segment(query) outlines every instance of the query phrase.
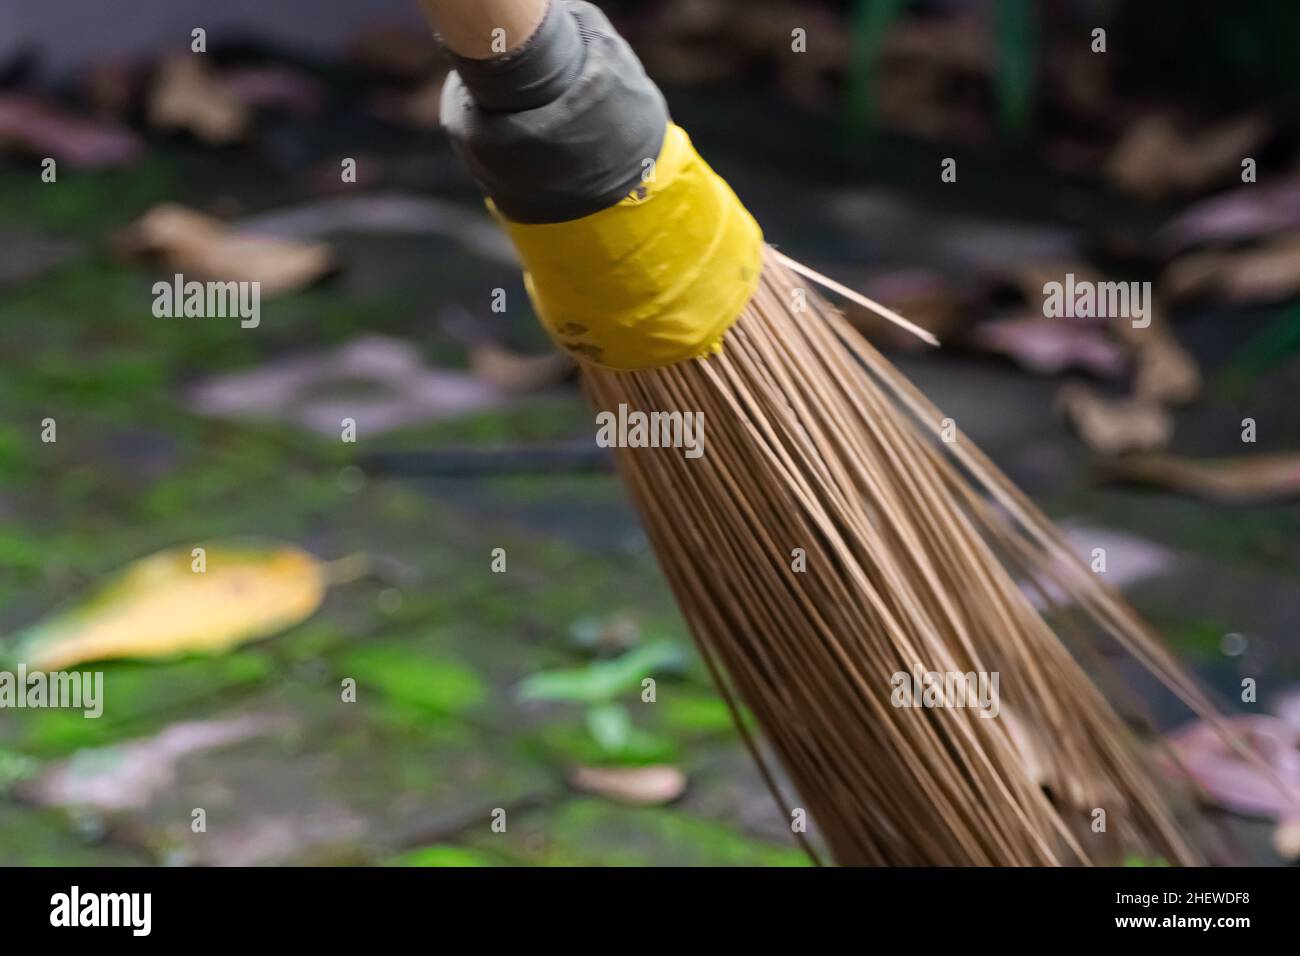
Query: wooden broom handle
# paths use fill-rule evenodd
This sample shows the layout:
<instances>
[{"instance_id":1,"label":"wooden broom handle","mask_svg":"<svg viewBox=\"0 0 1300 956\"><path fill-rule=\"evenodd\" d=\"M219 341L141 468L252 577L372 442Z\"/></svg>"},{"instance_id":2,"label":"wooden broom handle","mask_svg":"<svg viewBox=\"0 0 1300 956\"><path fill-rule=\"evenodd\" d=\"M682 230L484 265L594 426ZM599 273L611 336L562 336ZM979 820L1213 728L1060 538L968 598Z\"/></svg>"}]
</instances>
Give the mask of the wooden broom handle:
<instances>
[{"instance_id":1,"label":"wooden broom handle","mask_svg":"<svg viewBox=\"0 0 1300 956\"><path fill-rule=\"evenodd\" d=\"M490 59L517 48L532 36L543 19L550 0L419 0L447 47L456 54L473 59Z\"/></svg>"}]
</instances>

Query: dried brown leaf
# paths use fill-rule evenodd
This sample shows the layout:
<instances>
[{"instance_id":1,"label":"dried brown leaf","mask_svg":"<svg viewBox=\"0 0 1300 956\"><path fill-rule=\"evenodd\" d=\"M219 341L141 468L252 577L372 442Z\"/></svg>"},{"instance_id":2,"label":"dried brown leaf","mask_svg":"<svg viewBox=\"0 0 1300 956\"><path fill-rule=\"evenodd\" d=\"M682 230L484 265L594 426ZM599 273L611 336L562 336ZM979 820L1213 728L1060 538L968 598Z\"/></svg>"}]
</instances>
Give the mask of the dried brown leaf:
<instances>
[{"instance_id":1,"label":"dried brown leaf","mask_svg":"<svg viewBox=\"0 0 1300 956\"><path fill-rule=\"evenodd\" d=\"M18 149L42 157L50 157L78 168L118 167L133 163L142 151L142 143L130 130L115 124L71 115L50 104L32 96L0 95L0 150Z\"/></svg>"},{"instance_id":2,"label":"dried brown leaf","mask_svg":"<svg viewBox=\"0 0 1300 956\"><path fill-rule=\"evenodd\" d=\"M572 771L570 778L574 788L628 804L649 806L669 803L681 796L687 785L686 775L678 768L668 765L619 768L599 768L579 766Z\"/></svg>"},{"instance_id":3,"label":"dried brown leaf","mask_svg":"<svg viewBox=\"0 0 1300 956\"><path fill-rule=\"evenodd\" d=\"M1291 234L1256 247L1244 250L1195 252L1176 259L1167 267L1162 280L1164 293L1171 299L1179 300L1196 296L1205 296L1232 303L1275 302L1300 293L1300 234Z\"/></svg>"},{"instance_id":4,"label":"dried brown leaf","mask_svg":"<svg viewBox=\"0 0 1300 956\"><path fill-rule=\"evenodd\" d=\"M1169 254L1177 254L1199 246L1215 243L1241 242L1300 230L1300 178L1293 177L1273 184L1255 183L1247 184L1193 204L1160 230L1160 245Z\"/></svg>"},{"instance_id":5,"label":"dried brown leaf","mask_svg":"<svg viewBox=\"0 0 1300 956\"><path fill-rule=\"evenodd\" d=\"M1166 404L1184 404L1194 399L1200 392L1201 376L1194 358L1169 333L1151 335L1137 351L1136 362L1135 393L1141 398Z\"/></svg>"},{"instance_id":6,"label":"dried brown leaf","mask_svg":"<svg viewBox=\"0 0 1300 956\"><path fill-rule=\"evenodd\" d=\"M1289 499L1300 494L1300 452L1283 452L1230 458L1192 459L1159 454L1130 456L1112 463L1108 470L1115 476L1185 492L1203 498L1229 503L1243 503Z\"/></svg>"},{"instance_id":7,"label":"dried brown leaf","mask_svg":"<svg viewBox=\"0 0 1300 956\"><path fill-rule=\"evenodd\" d=\"M1128 358L1123 348L1106 335L1104 328L1075 321L1032 316L995 320L976 325L965 341L977 349L1007 356L1029 371L1039 375L1054 375L1072 369L1081 369L1103 377L1118 377L1128 366Z\"/></svg>"},{"instance_id":8,"label":"dried brown leaf","mask_svg":"<svg viewBox=\"0 0 1300 956\"><path fill-rule=\"evenodd\" d=\"M1154 301L1148 304L1146 325L1134 325L1131 319L1119 316L1111 320L1111 330L1133 352L1135 373L1134 390L1138 397L1163 404L1178 405L1190 402L1200 393L1201 375L1196 360L1178 341L1159 304Z\"/></svg>"},{"instance_id":9,"label":"dried brown leaf","mask_svg":"<svg viewBox=\"0 0 1300 956\"><path fill-rule=\"evenodd\" d=\"M261 296L270 297L300 288L317 280L335 268L334 256L327 245L232 232L221 220L177 204L163 204L152 209L118 236L116 242L119 251L130 257L157 260L167 268L194 279L222 281L255 281L261 283Z\"/></svg>"},{"instance_id":10,"label":"dried brown leaf","mask_svg":"<svg viewBox=\"0 0 1300 956\"><path fill-rule=\"evenodd\" d=\"M150 125L156 129L184 131L211 145L227 145L244 139L250 129L251 109L206 63L204 57L186 53L168 57L161 64L151 92L148 113Z\"/></svg>"},{"instance_id":11,"label":"dried brown leaf","mask_svg":"<svg viewBox=\"0 0 1300 956\"><path fill-rule=\"evenodd\" d=\"M958 334L968 317L968 298L965 292L940 275L924 270L905 270L877 276L861 285L861 292L942 340L946 340ZM870 310L851 301L843 306L845 317L872 342L904 350L915 350L924 346L916 336Z\"/></svg>"},{"instance_id":12,"label":"dried brown leaf","mask_svg":"<svg viewBox=\"0 0 1300 956\"><path fill-rule=\"evenodd\" d=\"M1272 124L1265 114L1255 112L1207 127L1185 131L1170 115L1158 113L1148 116L1134 124L1119 141L1105 164L1104 174L1113 185L1125 192L1151 199L1202 189L1240 168L1241 161L1268 136Z\"/></svg>"},{"instance_id":13,"label":"dried brown leaf","mask_svg":"<svg viewBox=\"0 0 1300 956\"><path fill-rule=\"evenodd\" d=\"M1273 844L1275 850L1281 858L1289 863L1300 862L1300 818L1281 822L1274 831Z\"/></svg>"},{"instance_id":14,"label":"dried brown leaf","mask_svg":"<svg viewBox=\"0 0 1300 956\"><path fill-rule=\"evenodd\" d=\"M569 355L556 351L532 355L524 355L513 352L494 342L486 341L470 346L470 367L479 378L503 390L514 392L535 391L558 383L569 377L575 370L575 364Z\"/></svg>"},{"instance_id":15,"label":"dried brown leaf","mask_svg":"<svg viewBox=\"0 0 1300 956\"><path fill-rule=\"evenodd\" d=\"M236 68L223 71L218 80L226 91L248 107L275 108L299 115L310 116L319 113L324 103L324 92L319 82L307 73L282 65L268 65Z\"/></svg>"},{"instance_id":16,"label":"dried brown leaf","mask_svg":"<svg viewBox=\"0 0 1300 956\"><path fill-rule=\"evenodd\" d=\"M1082 385L1069 385L1062 388L1058 396L1058 404L1063 410L1080 436L1093 451L1106 456L1120 455L1135 450L1147 451L1166 447L1173 435L1173 422L1170 414L1158 404L1141 398L1109 399Z\"/></svg>"}]
</instances>

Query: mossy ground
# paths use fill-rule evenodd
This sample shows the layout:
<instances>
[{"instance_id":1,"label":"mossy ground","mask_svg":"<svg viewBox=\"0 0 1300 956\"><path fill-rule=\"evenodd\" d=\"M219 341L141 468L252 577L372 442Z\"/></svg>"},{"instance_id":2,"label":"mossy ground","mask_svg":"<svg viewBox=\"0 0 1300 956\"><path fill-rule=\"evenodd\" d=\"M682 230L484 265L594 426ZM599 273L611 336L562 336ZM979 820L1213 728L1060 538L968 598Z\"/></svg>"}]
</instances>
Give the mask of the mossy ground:
<instances>
[{"instance_id":1,"label":"mossy ground","mask_svg":"<svg viewBox=\"0 0 1300 956\"><path fill-rule=\"evenodd\" d=\"M366 553L376 573L332 590L322 610L301 627L222 657L105 665L107 710L97 722L63 711L0 712L0 863L341 862L406 865L627 864L801 865L784 813L768 805L726 713L698 662L662 682L652 706L631 693L624 702L646 746L639 759L679 763L692 774L687 798L670 808L633 809L569 791L565 773L574 761L601 759L576 705L519 703L514 686L538 670L581 666L590 655L572 639L575 627L594 617L625 615L645 638L690 642L619 485L612 476L459 480L369 476L360 486L340 474L370 450L431 449L441 444L574 438L590 427L580 398L570 385L495 410L347 445L282 426L204 420L185 409L183 387L200 378L380 332L414 341L433 365L465 366L464 349L437 329L438 308L450 302L484 301L504 272L448 239L337 238L349 269L323 285L267 304L256 335L222 319L164 320L150 314L152 272L114 259L106 237L161 200L234 203L252 209L305 197L300 177L241 153L217 156L174 143L156 144L143 164L115 173L68 174L55 186L17 163L0 167L0 227L11 235L70 237L78 249L52 270L0 290L0 635L80 597L97 578L139 556L191 541L250 536L289 540L327 559ZM1292 505L1233 512L1162 494L1095 488L1073 441L1049 415L1052 384L970 363L929 360L905 365L942 403L972 409L965 427L1055 512L1149 537L1181 555L1171 573L1134 594L1189 658L1226 681L1238 667L1217 653L1220 632L1238 630L1294 678L1300 517ZM179 759L164 781L131 806L103 814L46 810L23 796L23 782L69 759L112 763L121 746L177 724L241 714L275 717L275 732ZM1256 382L1257 408L1276 408L1275 424L1295 424L1290 405ZM540 341L522 310L502 332L517 345ZM815 215L788 195L771 220L792 223ZM508 554L508 573L491 573L491 550ZM39 441L45 418L57 420L57 443ZM340 681L357 681L357 703L341 701ZM497 808L509 815L505 834L490 828ZM206 831L191 827L194 809L206 810ZM1196 432L1198 412L1189 412L1179 428Z\"/></svg>"}]
</instances>

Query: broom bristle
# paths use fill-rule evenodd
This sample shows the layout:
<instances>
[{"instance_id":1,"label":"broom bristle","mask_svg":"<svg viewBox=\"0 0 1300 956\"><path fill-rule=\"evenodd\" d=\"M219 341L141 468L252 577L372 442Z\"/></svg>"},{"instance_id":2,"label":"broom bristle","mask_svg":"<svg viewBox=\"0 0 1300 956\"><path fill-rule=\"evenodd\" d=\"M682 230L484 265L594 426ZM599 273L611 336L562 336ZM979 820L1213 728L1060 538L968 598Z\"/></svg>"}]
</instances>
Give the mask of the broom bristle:
<instances>
[{"instance_id":1,"label":"broom bristle","mask_svg":"<svg viewBox=\"0 0 1300 956\"><path fill-rule=\"evenodd\" d=\"M798 792L819 837L837 863L891 865L1043 865L1114 862L1125 852L1155 853L1174 863L1196 862L1134 737L1020 585L1036 584L1058 629L1086 642L1104 634L1118 641L1197 710L1213 710L1132 611L1073 556L1055 528L958 431L946 435L943 417L834 310L769 251L759 289L725 338L721 354L648 371L616 372L583 363L584 382L597 409L703 413L707 450L694 461L672 448L621 448L617 457L671 586L723 695L749 709ZM894 674L997 674L997 717L967 706L896 706ZM788 814L796 809L779 790L746 734L765 777ZM794 549L802 549L807 568L799 571Z\"/></svg>"}]
</instances>

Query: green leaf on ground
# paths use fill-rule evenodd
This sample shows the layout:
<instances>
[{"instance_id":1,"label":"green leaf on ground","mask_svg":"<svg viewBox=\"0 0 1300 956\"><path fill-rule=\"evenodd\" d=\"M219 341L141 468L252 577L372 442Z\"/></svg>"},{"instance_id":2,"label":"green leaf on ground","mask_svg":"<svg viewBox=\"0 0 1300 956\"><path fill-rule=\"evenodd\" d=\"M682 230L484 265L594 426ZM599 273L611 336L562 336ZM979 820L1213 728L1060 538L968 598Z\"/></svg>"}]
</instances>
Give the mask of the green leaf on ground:
<instances>
[{"instance_id":1,"label":"green leaf on ground","mask_svg":"<svg viewBox=\"0 0 1300 956\"><path fill-rule=\"evenodd\" d=\"M518 697L525 701L562 701L580 703L606 702L619 695L640 687L643 680L660 670L678 668L683 664L684 655L681 648L673 642L656 642L630 651L613 660L597 661L582 668L547 671L532 675L519 683Z\"/></svg>"}]
</instances>

